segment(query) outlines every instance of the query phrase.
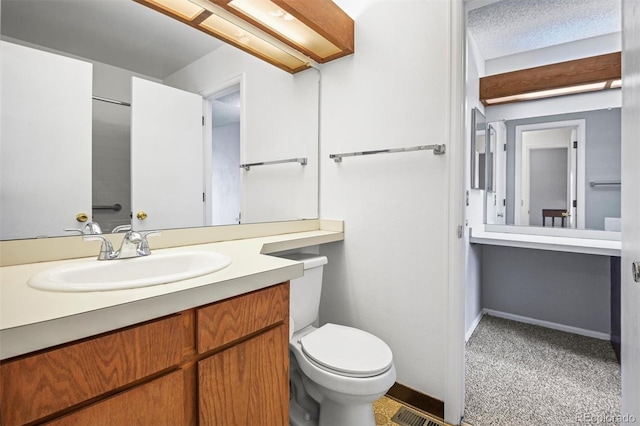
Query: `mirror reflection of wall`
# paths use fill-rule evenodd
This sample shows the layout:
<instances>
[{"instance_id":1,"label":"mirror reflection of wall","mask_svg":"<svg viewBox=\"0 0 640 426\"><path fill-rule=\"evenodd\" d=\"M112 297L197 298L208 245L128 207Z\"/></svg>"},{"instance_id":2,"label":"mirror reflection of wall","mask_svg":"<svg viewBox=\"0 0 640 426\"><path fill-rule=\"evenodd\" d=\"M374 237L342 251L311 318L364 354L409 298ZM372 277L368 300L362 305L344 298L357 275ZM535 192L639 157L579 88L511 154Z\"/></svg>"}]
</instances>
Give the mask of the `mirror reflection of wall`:
<instances>
[{"instance_id":1,"label":"mirror reflection of wall","mask_svg":"<svg viewBox=\"0 0 640 426\"><path fill-rule=\"evenodd\" d=\"M537 146L545 150L531 150L530 163L531 171L545 181L539 181L536 177L534 184L528 187L531 193L542 194L532 197L539 201L530 201L528 225L542 227L543 210L565 210L568 214L565 218L565 227L575 227L579 229L612 230L604 223L617 224L621 215L620 192L621 187L620 174L621 151L620 147L621 129L621 108L608 108L597 110L511 120L505 120L507 172L498 174L498 180L504 179L506 186L506 224L517 225L527 225L518 209L526 205L525 199L515 193L520 192L517 187L527 179L517 175L522 168L516 154L523 146L518 147L517 128L531 129L543 124L550 128L559 127L559 123L584 121L584 150L572 147L577 136L568 129L555 131L565 133L566 145L571 145L571 151L555 146L552 140L553 132L542 133L542 142L528 142L532 146ZM555 220L555 226L561 226L561 214ZM552 226L550 215L545 222L545 226ZM571 153L575 154L575 166L571 161ZM552 169L559 173L557 177L553 177ZM535 131L529 135L535 136ZM553 191L557 193L554 198Z\"/></svg>"},{"instance_id":2,"label":"mirror reflection of wall","mask_svg":"<svg viewBox=\"0 0 640 426\"><path fill-rule=\"evenodd\" d=\"M131 103L131 78L137 77L196 94L210 94L211 89L240 74L246 83L243 98L246 102L240 140L243 156L231 169L244 188L234 191L234 200L218 199L216 206L234 206L228 217L212 218L212 182L205 182L206 192L198 188L200 207L204 216L197 226L233 223L248 223L318 217L318 122L319 72L311 69L292 75L235 48L134 2L65 2L57 0L46 2L26 2L19 0L2 1L2 40L68 58L90 65L88 103L92 95ZM128 107L94 101L85 110L93 114L93 124L89 119L86 151L94 151L92 160L75 158L75 164L88 164L87 168L80 173L73 172L72 167L56 163L57 170L65 169L76 179L56 186L66 192L65 198L52 194L39 174L33 174L34 185L28 199L40 203L22 211L33 211L36 216L27 220L22 213L17 214L13 233L1 233L0 239L47 237L69 235L63 228L80 228L84 224L75 220L76 213L85 212L88 219L99 223L105 232L133 220L134 227L144 226L143 222L137 222L132 189L127 183L133 176L137 166L131 166L126 142L131 111ZM243 172L238 163L274 160L290 157L308 157L308 164L304 167L289 164ZM54 222L52 205L69 207L64 221ZM60 90L52 99L71 99L66 87L56 82ZM161 229L184 227L184 220L173 223L166 217ZM62 200L81 199L75 192L86 191L81 206ZM1 216L8 218L7 206L17 204L3 202ZM48 228L36 230L34 223L50 222ZM5 88L16 84L5 78L3 82L3 107ZM41 70L49 67L26 62L29 68ZM166 174L177 174L175 167L166 167ZM4 144L9 140L3 137L3 153L8 152ZM152 193L163 193L156 184ZM55 80L49 72L49 86ZM71 157L68 151L63 157L65 161ZM33 164L33 160L25 157L27 164ZM50 137L48 148L54 148ZM38 117L52 116L43 112ZM201 121L201 106L197 119Z\"/></svg>"}]
</instances>

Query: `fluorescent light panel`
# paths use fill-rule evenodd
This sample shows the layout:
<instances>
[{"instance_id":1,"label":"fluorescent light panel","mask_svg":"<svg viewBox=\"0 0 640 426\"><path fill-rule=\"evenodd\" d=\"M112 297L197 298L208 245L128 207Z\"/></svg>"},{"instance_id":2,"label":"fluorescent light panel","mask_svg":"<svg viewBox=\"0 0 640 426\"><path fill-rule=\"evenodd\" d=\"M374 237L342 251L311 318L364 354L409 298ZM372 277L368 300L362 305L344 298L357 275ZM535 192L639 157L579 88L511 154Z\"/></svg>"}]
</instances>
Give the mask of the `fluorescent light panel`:
<instances>
[{"instance_id":1,"label":"fluorescent light panel","mask_svg":"<svg viewBox=\"0 0 640 426\"><path fill-rule=\"evenodd\" d=\"M145 0L149 3L153 4L178 16L189 21L192 20L205 10L203 8L187 0Z\"/></svg>"},{"instance_id":2,"label":"fluorescent light panel","mask_svg":"<svg viewBox=\"0 0 640 426\"><path fill-rule=\"evenodd\" d=\"M215 14L213 14L203 21L200 26L222 37L233 41L258 55L266 56L292 69L296 69L308 65L308 61L304 61L290 54L246 30L226 20Z\"/></svg>"},{"instance_id":3,"label":"fluorescent light panel","mask_svg":"<svg viewBox=\"0 0 640 426\"><path fill-rule=\"evenodd\" d=\"M136 0L151 5L166 11L169 15L180 19L191 25L232 44L260 58L291 72L296 72L309 67L312 61L305 56L271 36L256 28L225 10L205 0ZM200 22L194 20L205 11L211 12L210 16Z\"/></svg>"},{"instance_id":4,"label":"fluorescent light panel","mask_svg":"<svg viewBox=\"0 0 640 426\"><path fill-rule=\"evenodd\" d=\"M273 30L296 45L302 46L323 58L339 53L342 50L291 15L269 0L233 0L228 4L235 9L249 16L269 28Z\"/></svg>"},{"instance_id":5,"label":"fluorescent light panel","mask_svg":"<svg viewBox=\"0 0 640 426\"><path fill-rule=\"evenodd\" d=\"M489 99L485 101L487 105L502 103L520 101L531 100L552 97L556 96L574 94L601 90L605 89L606 82L599 82L590 84L567 87L527 93L508 96L499 98Z\"/></svg>"}]
</instances>

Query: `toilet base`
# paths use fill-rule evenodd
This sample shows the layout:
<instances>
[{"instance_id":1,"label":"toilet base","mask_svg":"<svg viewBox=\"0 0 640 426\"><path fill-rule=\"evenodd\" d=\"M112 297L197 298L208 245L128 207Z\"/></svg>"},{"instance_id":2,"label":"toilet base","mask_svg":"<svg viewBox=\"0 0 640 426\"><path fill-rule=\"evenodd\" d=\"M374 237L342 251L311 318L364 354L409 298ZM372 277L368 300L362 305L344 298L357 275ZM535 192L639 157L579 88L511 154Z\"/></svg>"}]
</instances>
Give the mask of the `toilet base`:
<instances>
[{"instance_id":1,"label":"toilet base","mask_svg":"<svg viewBox=\"0 0 640 426\"><path fill-rule=\"evenodd\" d=\"M376 426L374 413L372 404L344 405L328 399L325 399L321 405L318 426L351 426L355 425L364 426Z\"/></svg>"}]
</instances>

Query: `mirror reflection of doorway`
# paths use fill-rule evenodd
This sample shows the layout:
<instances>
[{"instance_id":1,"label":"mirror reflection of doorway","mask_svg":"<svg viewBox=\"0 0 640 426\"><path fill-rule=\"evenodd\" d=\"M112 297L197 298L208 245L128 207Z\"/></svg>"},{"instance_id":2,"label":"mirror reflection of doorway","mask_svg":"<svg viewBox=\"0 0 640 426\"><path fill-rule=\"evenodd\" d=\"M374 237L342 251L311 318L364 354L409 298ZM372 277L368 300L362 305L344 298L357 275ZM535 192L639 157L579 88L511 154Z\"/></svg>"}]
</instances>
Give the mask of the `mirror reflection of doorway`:
<instances>
[{"instance_id":1,"label":"mirror reflection of doorway","mask_svg":"<svg viewBox=\"0 0 640 426\"><path fill-rule=\"evenodd\" d=\"M570 123L542 123L534 125L520 126L516 127L516 195L515 224L526 226L539 226L577 228L584 219L583 195L578 192L579 173L582 168L578 163L584 156L578 154L580 146L584 146L584 124L579 121Z\"/></svg>"},{"instance_id":2,"label":"mirror reflection of doorway","mask_svg":"<svg viewBox=\"0 0 640 426\"><path fill-rule=\"evenodd\" d=\"M236 84L212 96L209 100L211 104L211 121L212 125L211 134L211 201L210 205L212 221L212 225L219 225L238 224L242 222L241 205L241 181L240 156L241 124L241 95L240 84Z\"/></svg>"}]
</instances>

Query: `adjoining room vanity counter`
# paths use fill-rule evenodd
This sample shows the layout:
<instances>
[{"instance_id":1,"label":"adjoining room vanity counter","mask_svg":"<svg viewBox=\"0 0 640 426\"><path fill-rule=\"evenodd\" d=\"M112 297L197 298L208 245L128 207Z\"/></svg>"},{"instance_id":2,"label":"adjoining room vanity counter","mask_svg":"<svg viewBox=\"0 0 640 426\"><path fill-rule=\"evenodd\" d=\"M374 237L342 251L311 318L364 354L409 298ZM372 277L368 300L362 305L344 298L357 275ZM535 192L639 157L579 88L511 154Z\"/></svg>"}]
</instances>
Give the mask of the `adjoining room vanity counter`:
<instances>
[{"instance_id":1,"label":"adjoining room vanity counter","mask_svg":"<svg viewBox=\"0 0 640 426\"><path fill-rule=\"evenodd\" d=\"M471 229L470 234L470 243L478 244L524 248L546 250L620 257L621 253L620 232L548 228L538 228L503 225L484 225L484 228L478 231Z\"/></svg>"},{"instance_id":2,"label":"adjoining room vanity counter","mask_svg":"<svg viewBox=\"0 0 640 426\"><path fill-rule=\"evenodd\" d=\"M99 250L99 242L83 242L81 237L74 237L2 242L0 251L3 265L0 269L0 359L4 359L139 323L265 288L303 275L302 264L266 254L344 240L342 221L306 220L288 222L163 231L162 235L150 239L151 255L195 251L212 251L229 256L233 262L222 270L198 277L169 283L133 289L93 292L57 292L37 290L26 285L29 278L38 272L59 265L73 262L88 256L95 257ZM117 247L120 234L113 234L108 236ZM110 260L105 262L121 262L121 260Z\"/></svg>"}]
</instances>

